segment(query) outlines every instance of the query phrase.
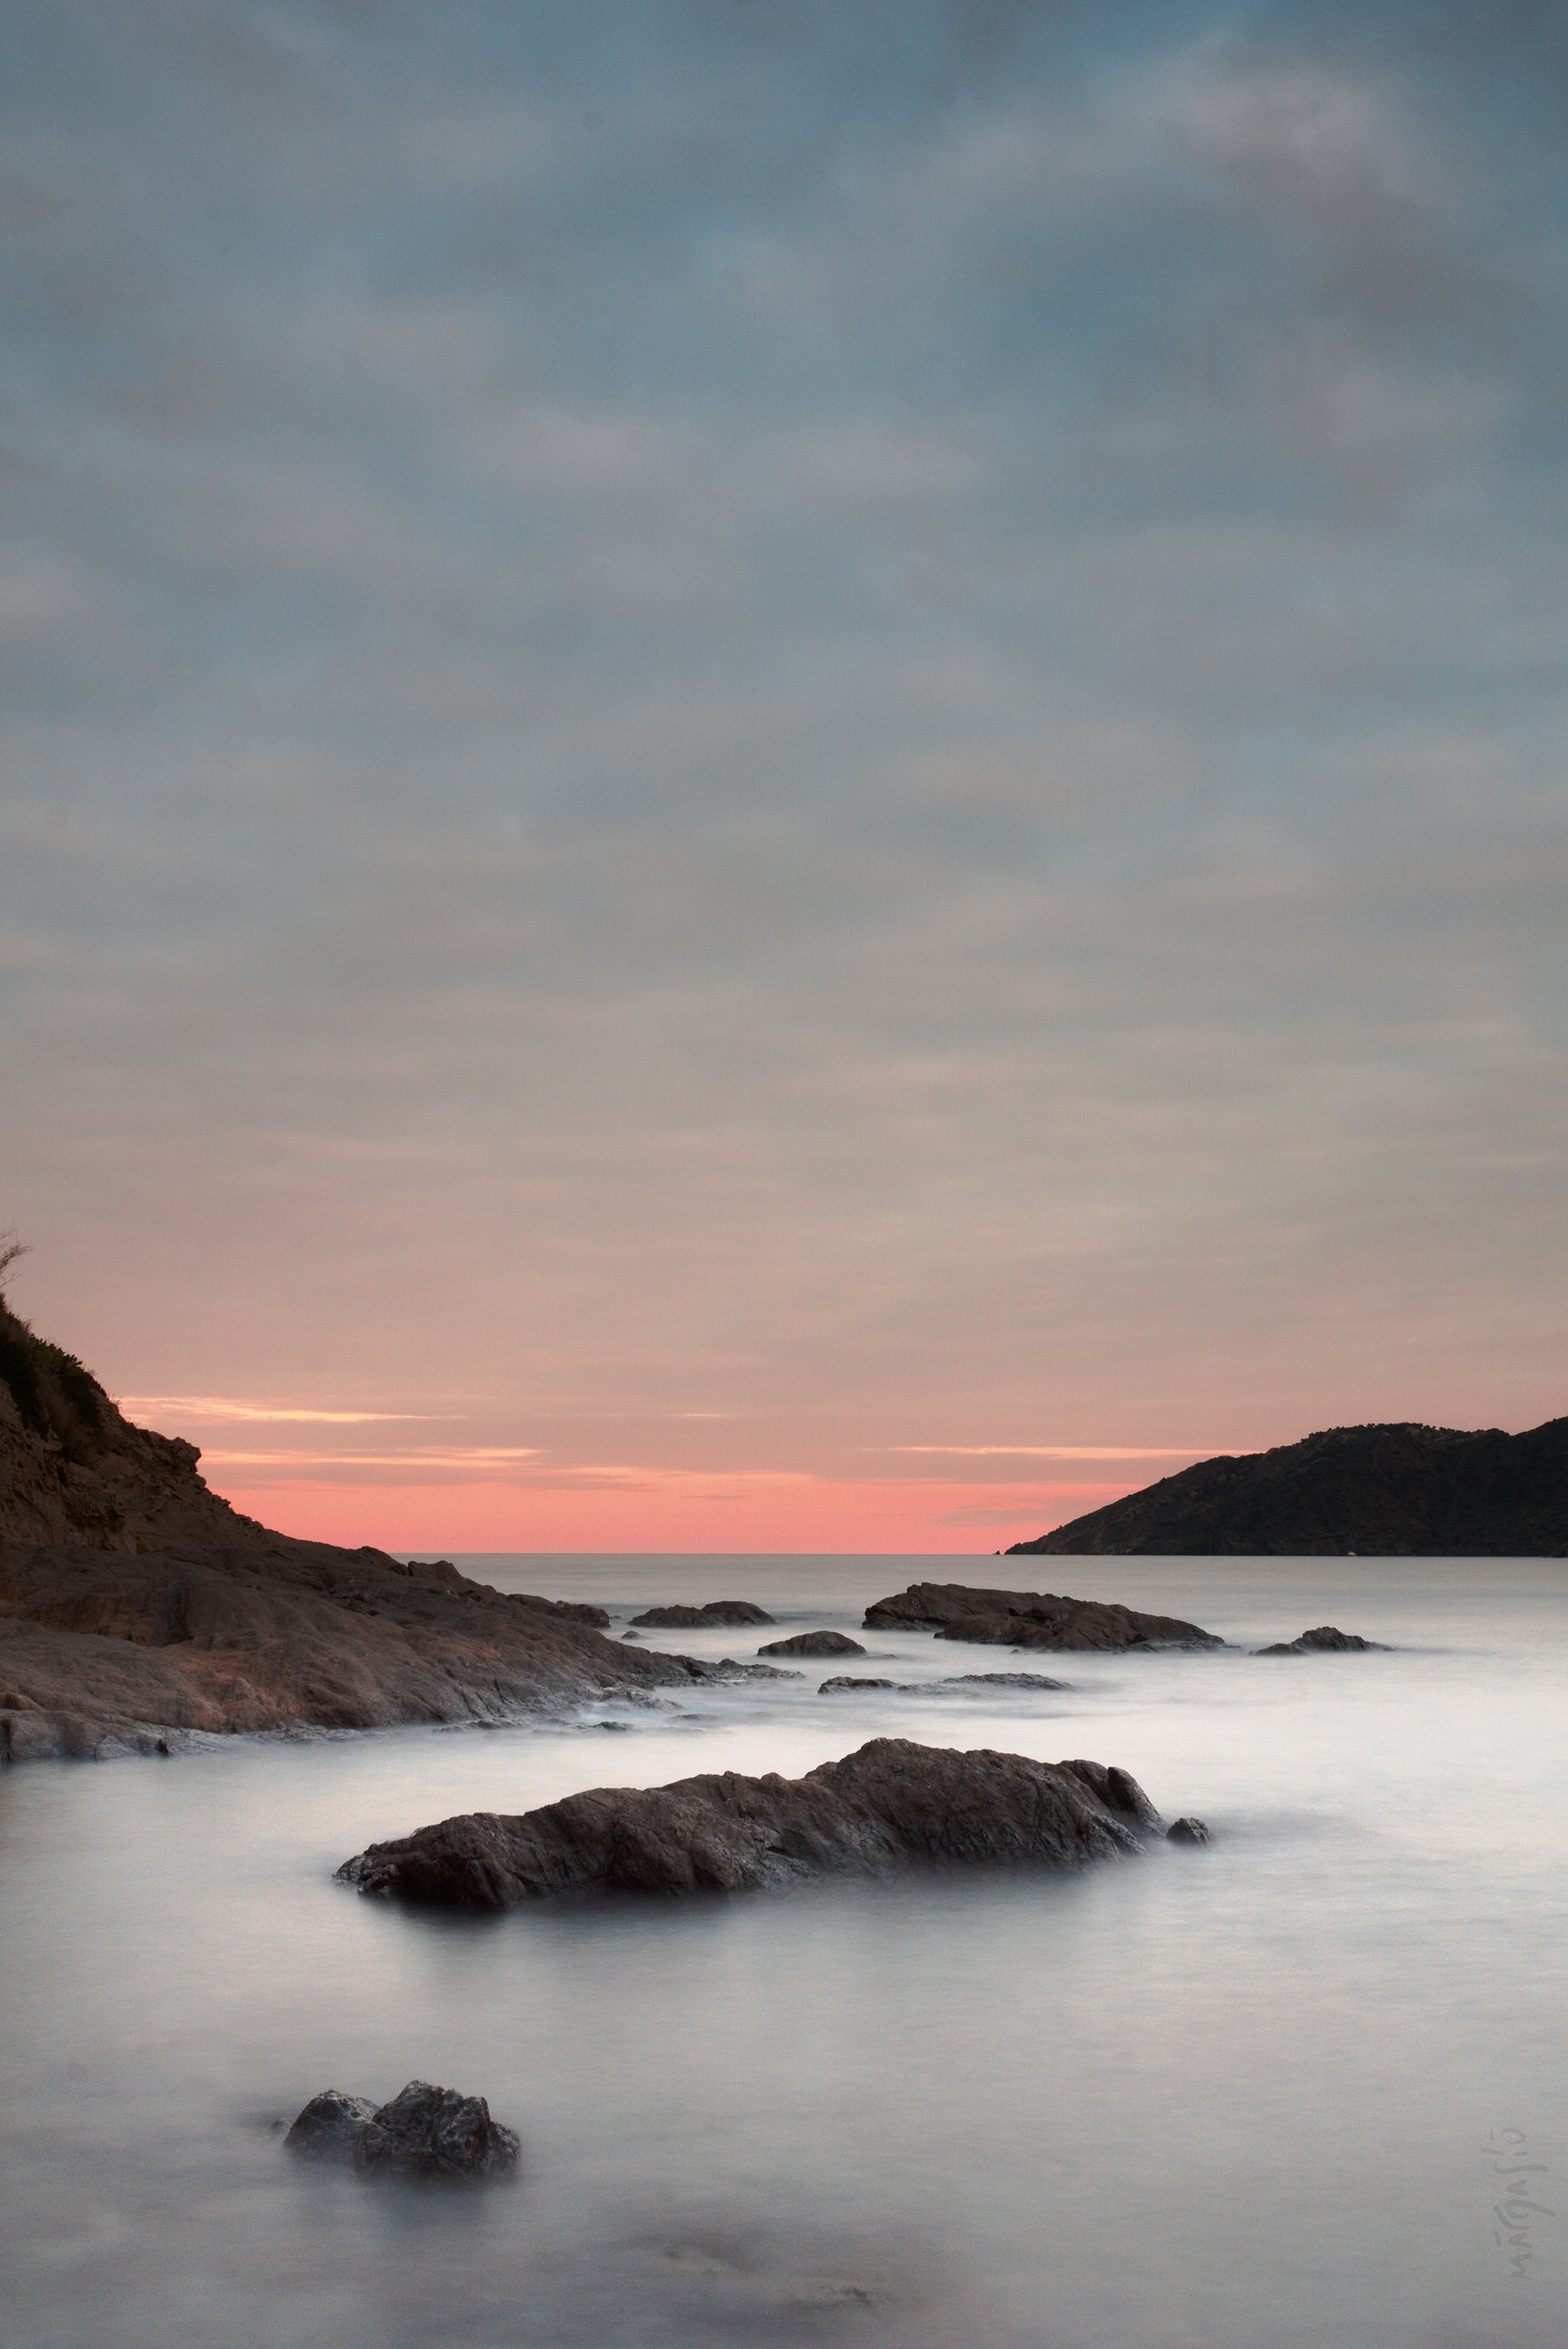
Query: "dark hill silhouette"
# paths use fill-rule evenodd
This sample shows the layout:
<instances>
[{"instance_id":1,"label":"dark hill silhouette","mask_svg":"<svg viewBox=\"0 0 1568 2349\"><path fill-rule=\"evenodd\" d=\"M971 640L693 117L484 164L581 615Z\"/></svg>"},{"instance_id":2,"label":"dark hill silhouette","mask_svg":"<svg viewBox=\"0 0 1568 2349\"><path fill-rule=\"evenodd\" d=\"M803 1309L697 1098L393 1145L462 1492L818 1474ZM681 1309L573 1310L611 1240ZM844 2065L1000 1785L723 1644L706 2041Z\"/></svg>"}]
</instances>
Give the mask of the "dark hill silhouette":
<instances>
[{"instance_id":1,"label":"dark hill silhouette","mask_svg":"<svg viewBox=\"0 0 1568 2349\"><path fill-rule=\"evenodd\" d=\"M1568 1556L1568 1417L1514 1436L1494 1429L1467 1433L1414 1423L1381 1423L1329 1429L1259 1454L1207 1459L1007 1551L1018 1555L1293 1555Z\"/></svg>"}]
</instances>

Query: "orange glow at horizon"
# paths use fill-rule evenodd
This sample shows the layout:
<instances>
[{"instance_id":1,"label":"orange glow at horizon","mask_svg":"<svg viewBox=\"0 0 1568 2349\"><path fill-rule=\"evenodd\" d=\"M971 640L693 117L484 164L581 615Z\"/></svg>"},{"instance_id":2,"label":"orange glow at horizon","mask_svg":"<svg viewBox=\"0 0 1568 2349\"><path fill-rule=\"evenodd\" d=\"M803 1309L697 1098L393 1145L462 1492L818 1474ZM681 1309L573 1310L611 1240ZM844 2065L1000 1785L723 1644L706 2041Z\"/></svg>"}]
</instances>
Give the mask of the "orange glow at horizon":
<instances>
[{"instance_id":1,"label":"orange glow at horizon","mask_svg":"<svg viewBox=\"0 0 1568 2349\"><path fill-rule=\"evenodd\" d=\"M606 1485L518 1485L505 1481L375 1483L294 1479L254 1485L211 1474L208 1480L237 1508L289 1534L353 1546L369 1543L393 1551L493 1551L987 1555L1119 1497L1143 1480L1086 1484L942 1483L924 1479L855 1480L784 1474L723 1474L653 1470Z\"/></svg>"}]
</instances>

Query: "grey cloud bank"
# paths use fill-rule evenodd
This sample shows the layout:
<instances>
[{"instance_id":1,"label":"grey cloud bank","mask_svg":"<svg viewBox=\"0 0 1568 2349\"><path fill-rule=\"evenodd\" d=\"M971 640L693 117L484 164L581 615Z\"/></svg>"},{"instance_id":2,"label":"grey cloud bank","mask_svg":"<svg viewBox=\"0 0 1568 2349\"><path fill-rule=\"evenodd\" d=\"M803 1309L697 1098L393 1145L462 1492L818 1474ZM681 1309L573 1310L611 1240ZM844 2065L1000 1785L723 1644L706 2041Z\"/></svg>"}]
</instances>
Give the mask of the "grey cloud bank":
<instances>
[{"instance_id":1,"label":"grey cloud bank","mask_svg":"<svg viewBox=\"0 0 1568 2349\"><path fill-rule=\"evenodd\" d=\"M1522 1424L1563 1408L1563 311L1562 34L1553 15L1319 8L675 10L70 5L19 10L1 198L9 226L1 880L7 1186L0 1211L38 1243L23 1300L126 1386L477 1415L478 1439L528 1440L540 1412L626 1412L646 1457L859 1471L867 1444L1265 1442L1326 1421L1399 1415Z\"/></svg>"}]
</instances>

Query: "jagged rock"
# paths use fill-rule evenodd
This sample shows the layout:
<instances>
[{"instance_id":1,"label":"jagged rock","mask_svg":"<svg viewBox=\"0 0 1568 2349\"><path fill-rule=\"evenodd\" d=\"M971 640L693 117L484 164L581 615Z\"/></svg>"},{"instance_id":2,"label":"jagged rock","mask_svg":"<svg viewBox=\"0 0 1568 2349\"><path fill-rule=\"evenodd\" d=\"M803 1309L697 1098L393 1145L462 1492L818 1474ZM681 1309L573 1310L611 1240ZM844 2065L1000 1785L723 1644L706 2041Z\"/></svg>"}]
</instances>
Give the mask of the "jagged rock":
<instances>
[{"instance_id":1,"label":"jagged rock","mask_svg":"<svg viewBox=\"0 0 1568 2349\"><path fill-rule=\"evenodd\" d=\"M1166 1832L1168 1841L1175 1843L1193 1846L1209 1844L1212 1840L1210 1831L1204 1822L1195 1817L1184 1816L1172 1823Z\"/></svg>"},{"instance_id":2,"label":"jagged rock","mask_svg":"<svg viewBox=\"0 0 1568 2349\"><path fill-rule=\"evenodd\" d=\"M759 1647L758 1656L784 1655L811 1657L863 1655L867 1652L862 1644L844 1633L823 1629L797 1634Z\"/></svg>"},{"instance_id":3,"label":"jagged rock","mask_svg":"<svg viewBox=\"0 0 1568 2349\"><path fill-rule=\"evenodd\" d=\"M352 2164L365 2127L375 2116L378 2108L371 2100L329 2089L312 2098L294 2120L284 2141L286 2149L303 2157Z\"/></svg>"},{"instance_id":4,"label":"jagged rock","mask_svg":"<svg viewBox=\"0 0 1568 2349\"><path fill-rule=\"evenodd\" d=\"M516 2168L521 2147L516 2133L492 2120L486 2100L413 2079L390 2102L377 2108L369 2100L329 2090L310 2100L284 2139L287 2149L300 2155L350 2166L363 2174L429 2178L488 2178L505 2174Z\"/></svg>"},{"instance_id":5,"label":"jagged rock","mask_svg":"<svg viewBox=\"0 0 1568 2349\"><path fill-rule=\"evenodd\" d=\"M635 1626L651 1628L701 1628L712 1626L731 1627L771 1625L775 1618L754 1603L737 1600L716 1600L700 1606L674 1605L653 1607L630 1620Z\"/></svg>"},{"instance_id":6,"label":"jagged rock","mask_svg":"<svg viewBox=\"0 0 1568 2349\"><path fill-rule=\"evenodd\" d=\"M1291 1641L1274 1643L1256 1652L1261 1655L1295 1655L1326 1652L1389 1652L1383 1643L1374 1642L1357 1635L1348 1634L1332 1626L1323 1626L1306 1631Z\"/></svg>"},{"instance_id":7,"label":"jagged rock","mask_svg":"<svg viewBox=\"0 0 1568 2349\"><path fill-rule=\"evenodd\" d=\"M972 1642L1064 1650L1119 1650L1155 1646L1219 1646L1225 1642L1193 1624L1113 1604L1056 1595L976 1588L956 1584L918 1583L866 1609L864 1628L930 1628L940 1638Z\"/></svg>"},{"instance_id":8,"label":"jagged rock","mask_svg":"<svg viewBox=\"0 0 1568 2349\"><path fill-rule=\"evenodd\" d=\"M494 1909L546 1896L592 1890L670 1894L781 1888L828 1874L882 1876L918 1866L1070 1865L1136 1851L1159 1816L1137 1782L1124 1770L1079 1759L1052 1766L986 1749L968 1752L879 1738L796 1780L725 1773L693 1777L660 1788L598 1788L517 1816L464 1814L366 1849L336 1872L364 1892L425 1904Z\"/></svg>"}]
</instances>

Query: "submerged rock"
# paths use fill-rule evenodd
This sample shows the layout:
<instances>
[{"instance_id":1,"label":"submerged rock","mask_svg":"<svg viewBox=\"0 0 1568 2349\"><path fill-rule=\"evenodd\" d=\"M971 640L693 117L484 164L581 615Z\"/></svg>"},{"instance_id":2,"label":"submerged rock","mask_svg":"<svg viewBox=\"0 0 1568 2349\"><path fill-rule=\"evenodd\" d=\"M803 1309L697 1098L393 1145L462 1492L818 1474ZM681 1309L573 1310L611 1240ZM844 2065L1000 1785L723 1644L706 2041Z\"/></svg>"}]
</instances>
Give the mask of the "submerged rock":
<instances>
[{"instance_id":1,"label":"submerged rock","mask_svg":"<svg viewBox=\"0 0 1568 2349\"><path fill-rule=\"evenodd\" d=\"M1274 1643L1256 1652L1261 1655L1294 1655L1325 1652L1390 1652L1381 1643L1371 1641L1358 1635L1348 1634L1331 1626L1323 1626L1306 1631L1291 1641Z\"/></svg>"},{"instance_id":2,"label":"submerged rock","mask_svg":"<svg viewBox=\"0 0 1568 2349\"><path fill-rule=\"evenodd\" d=\"M794 1635L758 1648L758 1656L784 1655L813 1657L850 1655L863 1655L867 1652L862 1644L845 1633L822 1629Z\"/></svg>"},{"instance_id":3,"label":"submerged rock","mask_svg":"<svg viewBox=\"0 0 1568 2349\"><path fill-rule=\"evenodd\" d=\"M487 2100L413 2079L390 2102L377 2108L369 2100L329 2089L312 2099L297 2118L285 2139L286 2149L306 2157L337 2162L365 2174L429 2178L486 2178L514 2170L521 2151L517 2134L491 2119Z\"/></svg>"},{"instance_id":4,"label":"submerged rock","mask_svg":"<svg viewBox=\"0 0 1568 2349\"><path fill-rule=\"evenodd\" d=\"M780 1888L835 1873L880 1877L916 1867L1070 1865L1137 1851L1159 1816L1137 1781L1120 1768L1080 1759L1051 1765L988 1750L961 1751L896 1739L877 1739L796 1780L715 1772L660 1787L595 1789L520 1815L464 1814L368 1848L336 1872L364 1892L436 1905L498 1908L553 1894L594 1890L671 1894Z\"/></svg>"},{"instance_id":5,"label":"submerged rock","mask_svg":"<svg viewBox=\"0 0 1568 2349\"><path fill-rule=\"evenodd\" d=\"M635 1626L652 1628L700 1628L711 1626L730 1627L771 1625L777 1619L754 1603L737 1600L716 1600L698 1606L674 1604L651 1608L630 1620Z\"/></svg>"},{"instance_id":6,"label":"submerged rock","mask_svg":"<svg viewBox=\"0 0 1568 2349\"><path fill-rule=\"evenodd\" d=\"M1043 1675L1025 1672L997 1672L945 1676L939 1680L910 1684L897 1683L890 1678L838 1675L819 1684L818 1694L870 1690L882 1690L909 1694L931 1694L947 1690L995 1688L1038 1691L1058 1691L1066 1689L1072 1685Z\"/></svg>"},{"instance_id":7,"label":"submerged rock","mask_svg":"<svg viewBox=\"0 0 1568 2349\"><path fill-rule=\"evenodd\" d=\"M943 1639L992 1644L1067 1650L1117 1650L1168 1646L1220 1646L1225 1642L1193 1624L1113 1604L1059 1595L976 1588L956 1584L916 1583L904 1592L875 1603L865 1612L864 1628L928 1628Z\"/></svg>"},{"instance_id":8,"label":"submerged rock","mask_svg":"<svg viewBox=\"0 0 1568 2349\"><path fill-rule=\"evenodd\" d=\"M919 1693L919 1684L898 1684L888 1678L838 1675L820 1683L817 1693L821 1694L876 1690L892 1691L901 1693Z\"/></svg>"},{"instance_id":9,"label":"submerged rock","mask_svg":"<svg viewBox=\"0 0 1568 2349\"><path fill-rule=\"evenodd\" d=\"M1173 1821L1165 1833L1167 1841L1185 1845L1208 1845L1212 1840L1210 1831L1204 1822L1193 1816L1185 1816Z\"/></svg>"},{"instance_id":10,"label":"submerged rock","mask_svg":"<svg viewBox=\"0 0 1568 2349\"><path fill-rule=\"evenodd\" d=\"M945 1676L937 1686L943 1688L1001 1688L1034 1690L1062 1691L1070 1689L1073 1685L1043 1674L1001 1672Z\"/></svg>"}]
</instances>

